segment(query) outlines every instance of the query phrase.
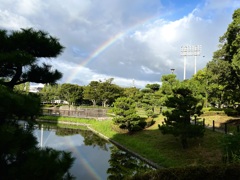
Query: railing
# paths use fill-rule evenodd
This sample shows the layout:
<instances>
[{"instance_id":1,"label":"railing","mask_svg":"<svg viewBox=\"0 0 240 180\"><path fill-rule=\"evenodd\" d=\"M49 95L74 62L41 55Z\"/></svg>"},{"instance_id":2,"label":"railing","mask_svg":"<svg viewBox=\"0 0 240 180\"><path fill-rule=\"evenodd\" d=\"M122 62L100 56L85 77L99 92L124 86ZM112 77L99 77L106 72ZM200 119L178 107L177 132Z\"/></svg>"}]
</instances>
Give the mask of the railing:
<instances>
[{"instance_id":1,"label":"railing","mask_svg":"<svg viewBox=\"0 0 240 180\"><path fill-rule=\"evenodd\" d=\"M107 117L107 109L89 108L82 108L84 109L76 110L66 110L44 109L42 110L42 114L45 115L65 116L72 117L89 118L98 118Z\"/></svg>"},{"instance_id":2,"label":"railing","mask_svg":"<svg viewBox=\"0 0 240 180\"><path fill-rule=\"evenodd\" d=\"M198 124L198 125L202 124L205 128L212 129L212 131L221 132L227 134L234 132L235 132L239 133L240 131L240 119L236 119L235 122L236 120L235 124L232 124L228 122L220 123L217 127L216 125L216 121L214 120L212 120L212 122L206 125L205 120L205 118L202 119L202 122L201 120L197 120L196 116L195 118L192 122L192 124Z\"/></svg>"}]
</instances>

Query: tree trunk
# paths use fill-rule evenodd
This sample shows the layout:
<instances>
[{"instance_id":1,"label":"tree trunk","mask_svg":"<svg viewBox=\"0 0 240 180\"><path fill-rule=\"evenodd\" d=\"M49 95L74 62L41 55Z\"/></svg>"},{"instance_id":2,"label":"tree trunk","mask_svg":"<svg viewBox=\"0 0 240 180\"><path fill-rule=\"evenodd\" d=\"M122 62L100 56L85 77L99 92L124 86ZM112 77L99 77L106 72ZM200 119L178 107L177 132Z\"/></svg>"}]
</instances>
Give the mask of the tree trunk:
<instances>
[{"instance_id":1,"label":"tree trunk","mask_svg":"<svg viewBox=\"0 0 240 180\"><path fill-rule=\"evenodd\" d=\"M105 107L106 107L106 104L108 100L104 100L103 102L102 100L102 106Z\"/></svg>"},{"instance_id":2,"label":"tree trunk","mask_svg":"<svg viewBox=\"0 0 240 180\"><path fill-rule=\"evenodd\" d=\"M16 69L16 73L15 74L11 80L11 81L5 83L5 85L11 89L13 89L17 82L20 78L22 74L22 66L20 65L18 65Z\"/></svg>"},{"instance_id":3,"label":"tree trunk","mask_svg":"<svg viewBox=\"0 0 240 180\"><path fill-rule=\"evenodd\" d=\"M93 106L96 106L96 100L92 100L94 99L91 100L93 104Z\"/></svg>"}]
</instances>

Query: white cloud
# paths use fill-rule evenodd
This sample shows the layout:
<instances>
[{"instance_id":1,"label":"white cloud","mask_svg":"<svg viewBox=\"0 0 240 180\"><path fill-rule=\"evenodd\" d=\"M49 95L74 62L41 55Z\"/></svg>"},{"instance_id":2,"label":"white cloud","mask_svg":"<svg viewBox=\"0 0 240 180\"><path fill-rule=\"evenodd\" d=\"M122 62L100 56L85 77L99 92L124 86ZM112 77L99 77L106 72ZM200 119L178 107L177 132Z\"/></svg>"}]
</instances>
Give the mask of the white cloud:
<instances>
[{"instance_id":1,"label":"white cloud","mask_svg":"<svg viewBox=\"0 0 240 180\"><path fill-rule=\"evenodd\" d=\"M30 22L25 18L20 15L16 14L13 13L6 10L1 10L0 8L0 28L2 28L12 30L18 30L23 27L30 27L32 26L31 22Z\"/></svg>"},{"instance_id":2,"label":"white cloud","mask_svg":"<svg viewBox=\"0 0 240 180\"><path fill-rule=\"evenodd\" d=\"M66 82L74 71L76 76L72 78L71 83L78 83L81 85L87 85L91 80L107 79L113 77L115 82L121 85L131 86L134 78L135 84L144 87L144 83L156 82L160 81L162 75L171 73L170 69L174 68L178 78L182 80L183 74L183 57L180 56L180 47L183 45L202 45L202 55L197 58L197 69L203 68L212 57L213 52L217 50L218 42L219 37L224 34L231 19L232 13L240 4L239 0L227 0L223 1L213 0L203 0L199 2L193 1L191 6L179 4L169 4L155 0L151 1L141 0L104 0L100 1L88 0L71 0L67 1L53 0L9 0L0 3L0 27L12 30L29 27L44 30L57 37L65 48L64 53L55 60L51 61L54 67L62 71L64 75L60 82ZM194 57L187 57L187 78L192 77L194 70ZM94 59L89 57L97 50L106 46ZM118 39L113 39L120 33L123 35ZM107 46L105 45L112 39L112 43ZM84 67L79 66L85 63ZM185 8L186 6L193 9ZM85 62L88 58L89 62Z\"/></svg>"}]
</instances>

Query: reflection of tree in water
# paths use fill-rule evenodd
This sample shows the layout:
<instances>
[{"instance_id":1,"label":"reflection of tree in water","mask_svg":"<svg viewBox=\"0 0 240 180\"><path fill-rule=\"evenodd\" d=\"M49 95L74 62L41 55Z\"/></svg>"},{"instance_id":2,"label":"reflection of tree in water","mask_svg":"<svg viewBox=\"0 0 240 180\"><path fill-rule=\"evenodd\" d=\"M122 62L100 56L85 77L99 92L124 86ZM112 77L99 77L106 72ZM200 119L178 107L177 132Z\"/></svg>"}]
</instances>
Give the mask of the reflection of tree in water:
<instances>
[{"instance_id":1,"label":"reflection of tree in water","mask_svg":"<svg viewBox=\"0 0 240 180\"><path fill-rule=\"evenodd\" d=\"M82 134L79 132L84 130L77 129L63 128L61 128L57 127L56 130L56 135L61 136L69 136L77 134Z\"/></svg>"},{"instance_id":2,"label":"reflection of tree in water","mask_svg":"<svg viewBox=\"0 0 240 180\"><path fill-rule=\"evenodd\" d=\"M109 173L108 179L110 180L115 179L113 180L119 179L123 179L127 177L131 177L136 174L139 173L145 173L146 171L153 170L151 167L130 154L130 153L123 151L119 150L117 147L113 146L111 148L110 146L111 153L111 157L109 161L110 167L107 171L108 175Z\"/></svg>"},{"instance_id":3,"label":"reflection of tree in water","mask_svg":"<svg viewBox=\"0 0 240 180\"><path fill-rule=\"evenodd\" d=\"M84 134L80 134L84 137L84 141L85 145L92 146L94 147L97 146L103 150L108 151L107 143L108 144L109 144L108 141L104 140L106 139L101 138L97 135L90 131L85 131Z\"/></svg>"},{"instance_id":4,"label":"reflection of tree in water","mask_svg":"<svg viewBox=\"0 0 240 180\"><path fill-rule=\"evenodd\" d=\"M79 134L84 137L84 141L83 141L86 146L91 146L95 147L97 146L103 150L107 151L108 150L107 146L108 142L102 138L101 138L92 132L93 131L87 130L77 129L61 128L57 128L56 131L56 135L61 136L68 136L72 135Z\"/></svg>"}]
</instances>

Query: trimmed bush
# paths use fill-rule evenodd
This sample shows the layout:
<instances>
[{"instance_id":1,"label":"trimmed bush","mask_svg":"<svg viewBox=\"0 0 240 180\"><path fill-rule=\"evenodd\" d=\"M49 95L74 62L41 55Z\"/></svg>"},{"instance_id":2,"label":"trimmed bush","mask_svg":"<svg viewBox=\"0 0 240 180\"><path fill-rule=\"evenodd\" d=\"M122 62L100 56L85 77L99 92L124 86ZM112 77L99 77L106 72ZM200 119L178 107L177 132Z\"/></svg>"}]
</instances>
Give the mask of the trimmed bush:
<instances>
[{"instance_id":1,"label":"trimmed bush","mask_svg":"<svg viewBox=\"0 0 240 180\"><path fill-rule=\"evenodd\" d=\"M225 110L224 108L224 112L229 116L237 116L239 114L237 110L235 109L230 108L226 108Z\"/></svg>"}]
</instances>

